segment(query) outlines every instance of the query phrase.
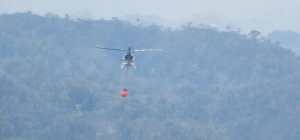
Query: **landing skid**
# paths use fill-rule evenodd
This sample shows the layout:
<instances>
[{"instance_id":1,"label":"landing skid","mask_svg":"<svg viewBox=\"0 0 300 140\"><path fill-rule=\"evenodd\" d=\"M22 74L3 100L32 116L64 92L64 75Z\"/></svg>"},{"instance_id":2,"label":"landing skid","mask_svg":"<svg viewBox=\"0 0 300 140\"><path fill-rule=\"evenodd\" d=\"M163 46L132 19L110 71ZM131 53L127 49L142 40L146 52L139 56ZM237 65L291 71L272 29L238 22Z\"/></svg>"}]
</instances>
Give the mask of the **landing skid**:
<instances>
[{"instance_id":1,"label":"landing skid","mask_svg":"<svg viewBox=\"0 0 300 140\"><path fill-rule=\"evenodd\" d=\"M121 69L126 69L127 70L131 68L136 69L136 65L133 63L125 63L127 62L121 64Z\"/></svg>"}]
</instances>

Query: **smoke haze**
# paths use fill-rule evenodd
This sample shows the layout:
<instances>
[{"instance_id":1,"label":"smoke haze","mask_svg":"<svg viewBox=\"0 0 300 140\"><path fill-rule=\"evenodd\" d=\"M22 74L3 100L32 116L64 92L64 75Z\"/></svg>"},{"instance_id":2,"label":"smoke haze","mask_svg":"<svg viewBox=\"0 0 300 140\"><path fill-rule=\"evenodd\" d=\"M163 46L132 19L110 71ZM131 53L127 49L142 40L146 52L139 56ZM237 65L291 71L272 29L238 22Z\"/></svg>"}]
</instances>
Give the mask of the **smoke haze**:
<instances>
[{"instance_id":1,"label":"smoke haze","mask_svg":"<svg viewBox=\"0 0 300 140\"><path fill-rule=\"evenodd\" d=\"M53 13L61 15L67 14L74 17L89 18L105 18L118 17L122 18L133 17L151 17L151 21L162 24L173 25L183 24L188 22L192 22L196 24L211 24L219 26L232 26L244 30L257 29L266 32L274 30L289 30L300 31L299 9L300 1L294 0L279 1L277 0L247 0L228 0L224 1L214 0L207 1L203 0L189 0L185 1L177 0L166 0L162 1L158 0L153 0L149 1L143 0L89 0L82 1L62 0L28 0L24 1L16 0L0 0L0 12L5 13L10 13L28 11L39 14Z\"/></svg>"}]
</instances>

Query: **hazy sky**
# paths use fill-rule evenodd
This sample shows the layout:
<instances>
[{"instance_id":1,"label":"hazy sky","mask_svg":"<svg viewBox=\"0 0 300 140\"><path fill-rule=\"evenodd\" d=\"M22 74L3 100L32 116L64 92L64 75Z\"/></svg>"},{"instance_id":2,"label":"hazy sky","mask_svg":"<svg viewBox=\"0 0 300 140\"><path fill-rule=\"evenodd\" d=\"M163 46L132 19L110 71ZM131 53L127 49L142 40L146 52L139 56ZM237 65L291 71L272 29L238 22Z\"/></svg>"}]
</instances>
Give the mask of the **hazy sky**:
<instances>
[{"instance_id":1,"label":"hazy sky","mask_svg":"<svg viewBox=\"0 0 300 140\"><path fill-rule=\"evenodd\" d=\"M34 13L43 14L50 12L63 15L66 13L73 16L81 17L98 18L123 17L146 16L152 20L156 20L170 24L174 24L185 23L191 21L195 23L205 23L225 26L226 25L231 25L245 29L257 29L265 31L268 31L276 29L295 30L300 32L300 0L0 0L0 12L10 13L18 11L26 11L30 10Z\"/></svg>"}]
</instances>

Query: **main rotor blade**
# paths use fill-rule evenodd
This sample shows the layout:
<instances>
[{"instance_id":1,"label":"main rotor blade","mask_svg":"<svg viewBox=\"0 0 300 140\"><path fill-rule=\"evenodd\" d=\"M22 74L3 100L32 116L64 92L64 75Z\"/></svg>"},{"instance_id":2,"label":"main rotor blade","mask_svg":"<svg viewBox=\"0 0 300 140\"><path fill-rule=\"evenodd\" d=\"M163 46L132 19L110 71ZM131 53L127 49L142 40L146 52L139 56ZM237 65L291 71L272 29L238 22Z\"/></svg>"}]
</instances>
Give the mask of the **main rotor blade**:
<instances>
[{"instance_id":1,"label":"main rotor blade","mask_svg":"<svg viewBox=\"0 0 300 140\"><path fill-rule=\"evenodd\" d=\"M161 49L139 49L137 50L133 50L136 52L149 52L160 51L164 51Z\"/></svg>"},{"instance_id":2,"label":"main rotor blade","mask_svg":"<svg viewBox=\"0 0 300 140\"><path fill-rule=\"evenodd\" d=\"M127 51L123 49L111 48L107 48L97 47L95 48L101 49L115 51Z\"/></svg>"}]
</instances>

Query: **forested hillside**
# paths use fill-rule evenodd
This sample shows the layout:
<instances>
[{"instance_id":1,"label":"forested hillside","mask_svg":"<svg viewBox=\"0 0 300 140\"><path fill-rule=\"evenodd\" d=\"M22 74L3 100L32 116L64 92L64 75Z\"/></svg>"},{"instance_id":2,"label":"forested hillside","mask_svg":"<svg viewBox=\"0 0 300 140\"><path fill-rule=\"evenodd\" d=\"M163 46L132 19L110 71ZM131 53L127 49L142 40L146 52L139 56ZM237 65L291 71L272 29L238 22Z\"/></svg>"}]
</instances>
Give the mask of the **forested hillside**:
<instances>
[{"instance_id":1,"label":"forested hillside","mask_svg":"<svg viewBox=\"0 0 300 140\"><path fill-rule=\"evenodd\" d=\"M290 31L275 31L269 34L269 38L275 41L276 41L282 45L280 46L282 46L293 51L299 56L300 54L300 34L296 32Z\"/></svg>"},{"instance_id":2,"label":"forested hillside","mask_svg":"<svg viewBox=\"0 0 300 140\"><path fill-rule=\"evenodd\" d=\"M0 140L184 140L264 140L268 139L277 140L300 140L300 59L291 52L268 40L258 38L254 35L244 35L234 31L221 31L217 29L205 26L194 27L187 25L179 29L172 29L164 28L154 25L133 25L115 18L111 20L90 20L72 19L67 16L63 18L50 14L44 17L34 15L29 12L9 15L0 15ZM133 72L129 87L129 96L125 98L119 97L120 83L121 76L120 63L123 53L101 51L94 46L118 48L126 48L130 46L137 48L152 48L163 49L163 52L147 53L135 53L137 69Z\"/></svg>"}]
</instances>

